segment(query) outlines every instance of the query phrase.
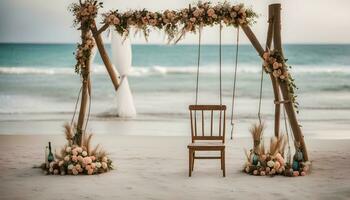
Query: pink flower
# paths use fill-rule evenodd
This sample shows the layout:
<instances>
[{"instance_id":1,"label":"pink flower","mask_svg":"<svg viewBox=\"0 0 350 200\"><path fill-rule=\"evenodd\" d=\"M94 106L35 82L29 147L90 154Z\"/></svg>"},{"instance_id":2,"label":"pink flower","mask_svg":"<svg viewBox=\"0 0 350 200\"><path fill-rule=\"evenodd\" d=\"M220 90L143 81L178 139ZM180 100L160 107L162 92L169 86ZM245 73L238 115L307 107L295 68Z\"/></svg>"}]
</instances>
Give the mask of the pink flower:
<instances>
[{"instance_id":1,"label":"pink flower","mask_svg":"<svg viewBox=\"0 0 350 200\"><path fill-rule=\"evenodd\" d=\"M81 147L78 147L75 149L79 152L77 153L82 153L82 148Z\"/></svg>"},{"instance_id":2,"label":"pink flower","mask_svg":"<svg viewBox=\"0 0 350 200\"><path fill-rule=\"evenodd\" d=\"M237 12L234 11L230 13L230 15L233 19L234 18L237 16Z\"/></svg>"},{"instance_id":3,"label":"pink flower","mask_svg":"<svg viewBox=\"0 0 350 200\"><path fill-rule=\"evenodd\" d=\"M265 171L261 171L260 174L261 176L265 176L266 175Z\"/></svg>"},{"instance_id":4,"label":"pink flower","mask_svg":"<svg viewBox=\"0 0 350 200\"><path fill-rule=\"evenodd\" d=\"M116 25L118 25L120 22L119 18L115 17L113 20L113 24Z\"/></svg>"},{"instance_id":5,"label":"pink flower","mask_svg":"<svg viewBox=\"0 0 350 200\"><path fill-rule=\"evenodd\" d=\"M79 171L81 169L81 165L80 164L76 164L78 165L75 165L75 169L77 169Z\"/></svg>"},{"instance_id":6,"label":"pink flower","mask_svg":"<svg viewBox=\"0 0 350 200\"><path fill-rule=\"evenodd\" d=\"M299 176L299 171L293 171L293 175L294 177Z\"/></svg>"},{"instance_id":7,"label":"pink flower","mask_svg":"<svg viewBox=\"0 0 350 200\"><path fill-rule=\"evenodd\" d=\"M194 23L196 20L197 19L193 17L189 19L191 20L190 21Z\"/></svg>"},{"instance_id":8,"label":"pink flower","mask_svg":"<svg viewBox=\"0 0 350 200\"><path fill-rule=\"evenodd\" d=\"M245 15L246 11L246 10L243 6L241 9L240 7L239 13Z\"/></svg>"},{"instance_id":9,"label":"pink flower","mask_svg":"<svg viewBox=\"0 0 350 200\"><path fill-rule=\"evenodd\" d=\"M274 62L273 65L273 69L278 69L279 67L279 63L278 62Z\"/></svg>"},{"instance_id":10,"label":"pink flower","mask_svg":"<svg viewBox=\"0 0 350 200\"><path fill-rule=\"evenodd\" d=\"M90 164L92 161L93 160L89 157L85 157L83 162L86 164Z\"/></svg>"},{"instance_id":11,"label":"pink flower","mask_svg":"<svg viewBox=\"0 0 350 200\"><path fill-rule=\"evenodd\" d=\"M195 17L199 17L201 14L201 10L197 8L193 13L193 14Z\"/></svg>"},{"instance_id":12,"label":"pink flower","mask_svg":"<svg viewBox=\"0 0 350 200\"><path fill-rule=\"evenodd\" d=\"M73 155L72 157L72 161L75 162L79 161L78 160L77 156Z\"/></svg>"},{"instance_id":13,"label":"pink flower","mask_svg":"<svg viewBox=\"0 0 350 200\"><path fill-rule=\"evenodd\" d=\"M107 169L107 167L108 167L106 162L102 162L102 167L103 169Z\"/></svg>"},{"instance_id":14,"label":"pink flower","mask_svg":"<svg viewBox=\"0 0 350 200\"><path fill-rule=\"evenodd\" d=\"M92 175L94 171L93 169L89 169L87 173L89 174L87 175Z\"/></svg>"},{"instance_id":15,"label":"pink flower","mask_svg":"<svg viewBox=\"0 0 350 200\"><path fill-rule=\"evenodd\" d=\"M77 158L79 162L83 162L84 158L83 157L79 155Z\"/></svg>"},{"instance_id":16,"label":"pink flower","mask_svg":"<svg viewBox=\"0 0 350 200\"><path fill-rule=\"evenodd\" d=\"M306 174L306 172L302 171L300 175L303 176L307 175Z\"/></svg>"},{"instance_id":17,"label":"pink flower","mask_svg":"<svg viewBox=\"0 0 350 200\"><path fill-rule=\"evenodd\" d=\"M106 156L102 158L102 162L107 162L108 160L108 158Z\"/></svg>"},{"instance_id":18,"label":"pink flower","mask_svg":"<svg viewBox=\"0 0 350 200\"><path fill-rule=\"evenodd\" d=\"M211 17L215 14L215 10L213 8L209 8L211 9L208 9L207 13L209 17Z\"/></svg>"},{"instance_id":19,"label":"pink flower","mask_svg":"<svg viewBox=\"0 0 350 200\"><path fill-rule=\"evenodd\" d=\"M96 157L94 156L90 156L91 160L94 161L96 160Z\"/></svg>"},{"instance_id":20,"label":"pink flower","mask_svg":"<svg viewBox=\"0 0 350 200\"><path fill-rule=\"evenodd\" d=\"M73 168L72 171L73 175L78 175L78 173L79 173L77 169Z\"/></svg>"},{"instance_id":21,"label":"pink flower","mask_svg":"<svg viewBox=\"0 0 350 200\"><path fill-rule=\"evenodd\" d=\"M263 55L264 60L268 61L268 60L270 56L271 55L267 52L266 51Z\"/></svg>"},{"instance_id":22,"label":"pink flower","mask_svg":"<svg viewBox=\"0 0 350 200\"><path fill-rule=\"evenodd\" d=\"M235 5L234 8L234 9L237 13L240 9L240 6L239 5Z\"/></svg>"},{"instance_id":23,"label":"pink flower","mask_svg":"<svg viewBox=\"0 0 350 200\"><path fill-rule=\"evenodd\" d=\"M96 168L96 164L95 163L91 163L91 168L94 169Z\"/></svg>"},{"instance_id":24,"label":"pink flower","mask_svg":"<svg viewBox=\"0 0 350 200\"><path fill-rule=\"evenodd\" d=\"M75 149L73 149L72 152L73 156L77 156L78 154L77 150Z\"/></svg>"},{"instance_id":25,"label":"pink flower","mask_svg":"<svg viewBox=\"0 0 350 200\"><path fill-rule=\"evenodd\" d=\"M91 169L92 169L90 165L86 165L85 168L87 171Z\"/></svg>"}]
</instances>

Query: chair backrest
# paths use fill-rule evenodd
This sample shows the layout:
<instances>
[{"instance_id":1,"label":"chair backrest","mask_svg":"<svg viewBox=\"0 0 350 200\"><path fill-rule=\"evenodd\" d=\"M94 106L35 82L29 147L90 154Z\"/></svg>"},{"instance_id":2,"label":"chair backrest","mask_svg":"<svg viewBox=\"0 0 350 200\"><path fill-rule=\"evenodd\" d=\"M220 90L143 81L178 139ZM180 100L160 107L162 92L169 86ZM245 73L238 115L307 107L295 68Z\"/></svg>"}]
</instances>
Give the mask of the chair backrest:
<instances>
[{"instance_id":1,"label":"chair backrest","mask_svg":"<svg viewBox=\"0 0 350 200\"><path fill-rule=\"evenodd\" d=\"M224 144L225 140L225 129L226 109L226 105L190 105L189 107L191 123L191 132L192 142L195 142L197 140L221 140ZM210 119L210 127L206 126L205 120ZM217 123L216 127L214 121L218 121L218 125ZM210 117L205 118L208 114L208 111ZM199 129L198 124L201 124ZM217 117L218 119L213 120Z\"/></svg>"}]
</instances>

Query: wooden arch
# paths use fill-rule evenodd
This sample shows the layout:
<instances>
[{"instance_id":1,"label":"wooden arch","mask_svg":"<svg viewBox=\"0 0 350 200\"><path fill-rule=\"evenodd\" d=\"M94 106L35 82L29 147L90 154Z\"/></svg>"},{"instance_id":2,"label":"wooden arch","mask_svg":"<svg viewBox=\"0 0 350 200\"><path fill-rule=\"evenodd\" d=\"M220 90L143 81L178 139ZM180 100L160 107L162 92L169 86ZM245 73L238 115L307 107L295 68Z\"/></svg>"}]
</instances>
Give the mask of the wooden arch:
<instances>
[{"instance_id":1,"label":"wooden arch","mask_svg":"<svg viewBox=\"0 0 350 200\"><path fill-rule=\"evenodd\" d=\"M284 104L284 106L295 140L300 143L300 147L303 153L305 161L309 160L303 134L299 125L293 103L290 99L290 92L288 88L288 81L282 81L278 78L275 78L270 72L270 76L274 93L275 112L274 133L278 137L280 129L280 124L281 104ZM265 49L262 46L250 28L248 24L240 24L240 26L261 58L263 57L264 52L272 47L277 50L283 55L283 51L281 37L281 4L271 4L268 8L268 28ZM86 29L81 28L82 37L89 31L91 30L99 52L116 91L118 88L120 83L118 72L114 69L104 46L101 35L109 26L106 22L102 27L98 29L94 20L91 27ZM86 74L83 78L82 85L82 95L77 127L77 134L81 136L86 113L86 109L89 97L91 91L90 76L89 72L90 68L90 62L85 62L86 69L85 67Z\"/></svg>"}]
</instances>

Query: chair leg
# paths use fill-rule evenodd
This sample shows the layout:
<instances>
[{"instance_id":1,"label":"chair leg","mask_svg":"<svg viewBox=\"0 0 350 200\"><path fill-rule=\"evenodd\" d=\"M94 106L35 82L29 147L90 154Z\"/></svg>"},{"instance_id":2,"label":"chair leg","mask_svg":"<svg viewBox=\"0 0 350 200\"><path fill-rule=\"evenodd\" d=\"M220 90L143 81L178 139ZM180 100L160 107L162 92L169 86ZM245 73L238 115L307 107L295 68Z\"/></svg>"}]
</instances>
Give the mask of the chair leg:
<instances>
[{"instance_id":1,"label":"chair leg","mask_svg":"<svg viewBox=\"0 0 350 200\"><path fill-rule=\"evenodd\" d=\"M192 167L192 155L193 157L192 151L193 150L189 149L189 177L191 177Z\"/></svg>"},{"instance_id":2,"label":"chair leg","mask_svg":"<svg viewBox=\"0 0 350 200\"><path fill-rule=\"evenodd\" d=\"M194 168L195 155L195 151L193 151L192 158L192 172Z\"/></svg>"},{"instance_id":3,"label":"chair leg","mask_svg":"<svg viewBox=\"0 0 350 200\"><path fill-rule=\"evenodd\" d=\"M223 170L223 177L227 176L226 175L225 170L225 150L223 150L222 153L223 157L222 155Z\"/></svg>"},{"instance_id":4,"label":"chair leg","mask_svg":"<svg viewBox=\"0 0 350 200\"><path fill-rule=\"evenodd\" d=\"M220 152L221 156L220 154L221 160L220 158L221 164L220 163L221 166L221 170L223 170L223 151L221 150Z\"/></svg>"}]
</instances>

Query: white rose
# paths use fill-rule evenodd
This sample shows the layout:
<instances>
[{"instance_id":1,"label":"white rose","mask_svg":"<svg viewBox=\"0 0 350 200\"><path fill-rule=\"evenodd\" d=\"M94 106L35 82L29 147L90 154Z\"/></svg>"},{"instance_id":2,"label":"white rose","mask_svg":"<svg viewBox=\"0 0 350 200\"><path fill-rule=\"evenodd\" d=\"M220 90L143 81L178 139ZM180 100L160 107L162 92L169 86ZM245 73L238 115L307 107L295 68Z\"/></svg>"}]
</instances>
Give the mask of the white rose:
<instances>
[{"instance_id":1,"label":"white rose","mask_svg":"<svg viewBox=\"0 0 350 200\"><path fill-rule=\"evenodd\" d=\"M69 165L68 166L68 170L71 170L75 167L73 166L75 165L71 164Z\"/></svg>"},{"instance_id":2,"label":"white rose","mask_svg":"<svg viewBox=\"0 0 350 200\"><path fill-rule=\"evenodd\" d=\"M100 168L102 166L100 162L96 162L96 168Z\"/></svg>"},{"instance_id":3,"label":"white rose","mask_svg":"<svg viewBox=\"0 0 350 200\"><path fill-rule=\"evenodd\" d=\"M82 156L85 156L83 157L87 156L87 152L85 151L83 151L82 154Z\"/></svg>"},{"instance_id":4,"label":"white rose","mask_svg":"<svg viewBox=\"0 0 350 200\"><path fill-rule=\"evenodd\" d=\"M71 151L71 147L67 147L66 150L67 153L70 153Z\"/></svg>"},{"instance_id":5,"label":"white rose","mask_svg":"<svg viewBox=\"0 0 350 200\"><path fill-rule=\"evenodd\" d=\"M267 164L270 168L274 167L275 163L271 160L267 162Z\"/></svg>"},{"instance_id":6,"label":"white rose","mask_svg":"<svg viewBox=\"0 0 350 200\"><path fill-rule=\"evenodd\" d=\"M69 161L70 160L70 156L68 155L64 157L65 162L66 161Z\"/></svg>"}]
</instances>

